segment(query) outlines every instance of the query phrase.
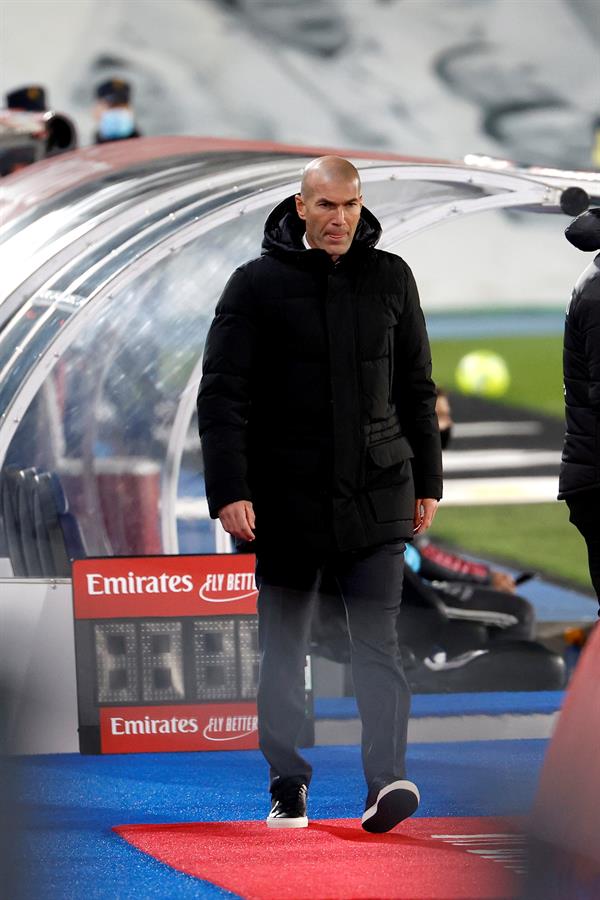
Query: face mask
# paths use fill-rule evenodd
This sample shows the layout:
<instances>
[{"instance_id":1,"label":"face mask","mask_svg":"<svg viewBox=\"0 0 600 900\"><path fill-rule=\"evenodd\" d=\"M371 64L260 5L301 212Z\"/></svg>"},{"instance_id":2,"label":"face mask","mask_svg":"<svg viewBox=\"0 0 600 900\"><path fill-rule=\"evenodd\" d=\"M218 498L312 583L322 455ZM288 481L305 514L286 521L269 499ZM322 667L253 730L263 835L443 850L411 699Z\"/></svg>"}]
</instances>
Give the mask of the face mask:
<instances>
[{"instance_id":1,"label":"face mask","mask_svg":"<svg viewBox=\"0 0 600 900\"><path fill-rule=\"evenodd\" d=\"M450 441L452 430L452 426L440 430L441 445L442 449L446 449Z\"/></svg>"},{"instance_id":2,"label":"face mask","mask_svg":"<svg viewBox=\"0 0 600 900\"><path fill-rule=\"evenodd\" d=\"M108 140L123 139L131 136L135 129L134 117L132 111L126 108L111 108L106 110L102 113L99 125L99 134L103 139Z\"/></svg>"}]
</instances>

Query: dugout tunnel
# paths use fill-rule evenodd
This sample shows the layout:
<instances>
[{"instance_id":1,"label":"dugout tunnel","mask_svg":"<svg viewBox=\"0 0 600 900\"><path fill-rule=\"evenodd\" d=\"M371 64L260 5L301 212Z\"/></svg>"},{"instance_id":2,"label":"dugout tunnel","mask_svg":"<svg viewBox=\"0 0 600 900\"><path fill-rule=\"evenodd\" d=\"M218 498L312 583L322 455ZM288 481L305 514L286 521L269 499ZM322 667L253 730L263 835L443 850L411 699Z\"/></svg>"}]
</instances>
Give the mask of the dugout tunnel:
<instances>
[{"instance_id":1,"label":"dugout tunnel","mask_svg":"<svg viewBox=\"0 0 600 900\"><path fill-rule=\"evenodd\" d=\"M298 188L301 169L320 149L188 138L149 138L83 149L36 165L3 181L0 208L0 549L5 577L51 577L68 575L70 557L219 551L227 548L227 538L208 517L195 417L195 404L204 340L218 297L232 269L258 253L267 211ZM360 170L366 202L384 226L380 248L396 252L404 239L422 230L485 210L509 208L555 213L571 199L571 214L581 210L582 189L597 203L600 190L597 174L518 169L492 160L474 160L475 164L409 160L394 156L347 153Z\"/></svg>"}]
</instances>

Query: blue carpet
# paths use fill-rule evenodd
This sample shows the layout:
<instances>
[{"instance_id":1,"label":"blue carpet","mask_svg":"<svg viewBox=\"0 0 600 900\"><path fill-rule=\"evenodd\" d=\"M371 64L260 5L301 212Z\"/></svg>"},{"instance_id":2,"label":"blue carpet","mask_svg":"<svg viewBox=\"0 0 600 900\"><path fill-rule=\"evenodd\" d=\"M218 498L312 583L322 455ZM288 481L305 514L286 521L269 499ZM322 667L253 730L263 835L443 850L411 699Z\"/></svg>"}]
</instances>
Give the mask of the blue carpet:
<instances>
[{"instance_id":1,"label":"blue carpet","mask_svg":"<svg viewBox=\"0 0 600 900\"><path fill-rule=\"evenodd\" d=\"M495 692L413 695L411 706L411 718L475 715L528 714L551 714L560 709L564 698L564 691L547 691L525 692ZM315 717L330 719L351 719L359 717L355 697L344 697L326 698L322 697L315 700Z\"/></svg>"},{"instance_id":2,"label":"blue carpet","mask_svg":"<svg viewBox=\"0 0 600 900\"><path fill-rule=\"evenodd\" d=\"M21 802L14 821L21 820L20 870L28 872L24 895L39 900L94 898L211 898L233 896L218 888L178 873L136 851L109 831L117 823L215 821L264 818L268 809L265 765L259 752L158 754L89 757L59 755L24 758L13 764ZM408 775L418 783L423 796L419 816L462 816L526 814L533 798L546 743L539 740L410 745L408 756ZM361 815L364 796L359 747L317 747L306 751L315 768L310 797L310 815L315 818L347 818Z\"/></svg>"}]
</instances>

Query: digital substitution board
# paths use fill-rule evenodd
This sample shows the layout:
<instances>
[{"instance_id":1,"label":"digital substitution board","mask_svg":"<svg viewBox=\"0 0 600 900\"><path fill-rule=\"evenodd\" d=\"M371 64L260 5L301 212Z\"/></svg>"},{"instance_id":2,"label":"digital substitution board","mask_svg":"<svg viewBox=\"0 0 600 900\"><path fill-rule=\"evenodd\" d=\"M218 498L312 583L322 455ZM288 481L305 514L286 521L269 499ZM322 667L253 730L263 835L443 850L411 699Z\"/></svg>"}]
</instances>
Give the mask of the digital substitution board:
<instances>
[{"instance_id":1,"label":"digital substitution board","mask_svg":"<svg viewBox=\"0 0 600 900\"><path fill-rule=\"evenodd\" d=\"M73 563L73 585L80 747L81 753L112 753L239 749L258 747L256 697L259 663L254 556L249 554L214 554L197 556L169 556L84 559ZM312 743L312 698L310 690L310 664L307 659L307 725L302 743Z\"/></svg>"}]
</instances>

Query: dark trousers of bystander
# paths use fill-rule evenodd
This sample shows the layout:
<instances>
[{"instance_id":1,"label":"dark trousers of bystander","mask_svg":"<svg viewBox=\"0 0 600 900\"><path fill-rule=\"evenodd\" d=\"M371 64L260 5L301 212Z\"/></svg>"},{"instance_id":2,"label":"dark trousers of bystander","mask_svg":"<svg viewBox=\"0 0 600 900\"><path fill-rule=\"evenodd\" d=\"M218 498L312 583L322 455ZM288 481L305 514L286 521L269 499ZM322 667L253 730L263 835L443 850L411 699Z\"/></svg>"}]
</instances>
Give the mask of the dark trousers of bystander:
<instances>
[{"instance_id":1,"label":"dark trousers of bystander","mask_svg":"<svg viewBox=\"0 0 600 900\"><path fill-rule=\"evenodd\" d=\"M298 751L297 745L305 717L304 672L312 615L324 569L335 577L346 609L350 638L352 672L358 708L362 723L362 760L367 786L405 778L405 761L410 692L399 658L396 623L401 601L404 554L404 542L396 542L362 551L333 554L324 559L286 552L279 555L259 552L257 562L259 645L261 657L258 693L259 740L261 749L270 767L271 785L278 779L296 777L309 784L312 772L310 764Z\"/></svg>"},{"instance_id":2,"label":"dark trousers of bystander","mask_svg":"<svg viewBox=\"0 0 600 900\"><path fill-rule=\"evenodd\" d=\"M587 546L590 577L600 604L600 489L592 489L567 496L566 500L570 513L570 522L575 525L584 538Z\"/></svg>"}]
</instances>

